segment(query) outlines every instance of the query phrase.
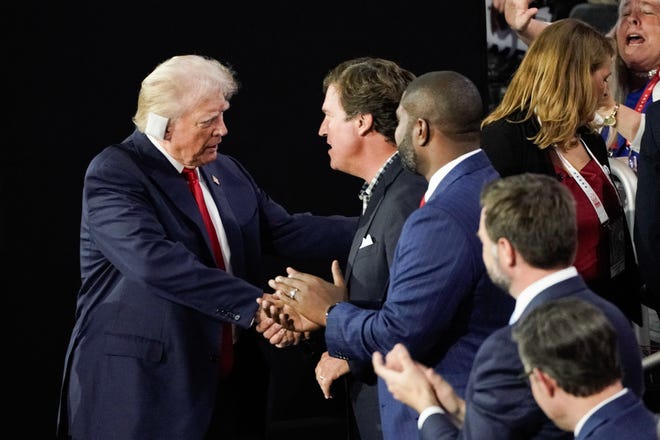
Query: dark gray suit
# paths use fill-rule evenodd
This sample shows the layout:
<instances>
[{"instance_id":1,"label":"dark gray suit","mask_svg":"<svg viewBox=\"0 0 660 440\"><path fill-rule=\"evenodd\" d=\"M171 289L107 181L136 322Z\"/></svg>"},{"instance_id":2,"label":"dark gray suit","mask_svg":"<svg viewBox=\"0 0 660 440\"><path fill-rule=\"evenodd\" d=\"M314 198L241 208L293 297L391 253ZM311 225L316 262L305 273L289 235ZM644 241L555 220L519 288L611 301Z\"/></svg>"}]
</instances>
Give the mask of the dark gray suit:
<instances>
[{"instance_id":1,"label":"dark gray suit","mask_svg":"<svg viewBox=\"0 0 660 440\"><path fill-rule=\"evenodd\" d=\"M384 301L389 283L389 269L393 259L394 252L403 224L411 212L416 209L427 187L427 182L422 176L414 174L404 169L398 154L383 172L375 186L366 210L360 219L348 259L345 276L351 301L365 308L378 309ZM382 438L377 391L376 379L371 362L363 362L349 361L351 374L347 376L348 392L361 440L373 440Z\"/></svg>"}]
</instances>

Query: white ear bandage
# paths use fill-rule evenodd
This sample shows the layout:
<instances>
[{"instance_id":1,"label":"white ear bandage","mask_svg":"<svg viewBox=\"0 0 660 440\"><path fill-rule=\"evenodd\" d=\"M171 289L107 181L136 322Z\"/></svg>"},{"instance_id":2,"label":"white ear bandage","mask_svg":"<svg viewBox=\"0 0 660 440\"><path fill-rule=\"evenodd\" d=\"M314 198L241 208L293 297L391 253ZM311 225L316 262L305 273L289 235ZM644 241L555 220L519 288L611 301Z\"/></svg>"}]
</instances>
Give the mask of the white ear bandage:
<instances>
[{"instance_id":1,"label":"white ear bandage","mask_svg":"<svg viewBox=\"0 0 660 440\"><path fill-rule=\"evenodd\" d=\"M146 123L145 133L159 139L164 139L167 126L168 122L168 118L166 118L157 114L151 112L148 114L147 125Z\"/></svg>"}]
</instances>

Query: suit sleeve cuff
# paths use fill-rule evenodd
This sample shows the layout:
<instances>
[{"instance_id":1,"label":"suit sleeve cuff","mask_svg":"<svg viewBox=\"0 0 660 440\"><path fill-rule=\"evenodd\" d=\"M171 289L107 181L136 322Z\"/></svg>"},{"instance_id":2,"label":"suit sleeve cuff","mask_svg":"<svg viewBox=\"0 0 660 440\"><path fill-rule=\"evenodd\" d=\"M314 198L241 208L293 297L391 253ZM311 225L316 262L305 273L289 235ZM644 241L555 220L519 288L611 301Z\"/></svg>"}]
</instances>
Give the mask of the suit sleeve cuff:
<instances>
[{"instance_id":1,"label":"suit sleeve cuff","mask_svg":"<svg viewBox=\"0 0 660 440\"><path fill-rule=\"evenodd\" d=\"M425 408L420 414L418 420L418 429L421 430L424 423L429 416L433 414L443 414L445 413L443 409L439 406L432 406Z\"/></svg>"}]
</instances>

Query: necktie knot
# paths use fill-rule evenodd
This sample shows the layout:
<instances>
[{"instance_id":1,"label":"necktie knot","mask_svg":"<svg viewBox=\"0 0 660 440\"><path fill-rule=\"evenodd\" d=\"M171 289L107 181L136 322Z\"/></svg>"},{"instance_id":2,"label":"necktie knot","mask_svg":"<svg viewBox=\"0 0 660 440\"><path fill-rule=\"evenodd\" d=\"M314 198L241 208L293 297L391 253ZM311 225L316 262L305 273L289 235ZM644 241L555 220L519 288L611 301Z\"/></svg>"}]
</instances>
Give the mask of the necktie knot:
<instances>
[{"instance_id":1,"label":"necktie knot","mask_svg":"<svg viewBox=\"0 0 660 440\"><path fill-rule=\"evenodd\" d=\"M198 176L195 168L185 168L184 166L182 173L185 177L189 183L196 183L198 180Z\"/></svg>"}]
</instances>

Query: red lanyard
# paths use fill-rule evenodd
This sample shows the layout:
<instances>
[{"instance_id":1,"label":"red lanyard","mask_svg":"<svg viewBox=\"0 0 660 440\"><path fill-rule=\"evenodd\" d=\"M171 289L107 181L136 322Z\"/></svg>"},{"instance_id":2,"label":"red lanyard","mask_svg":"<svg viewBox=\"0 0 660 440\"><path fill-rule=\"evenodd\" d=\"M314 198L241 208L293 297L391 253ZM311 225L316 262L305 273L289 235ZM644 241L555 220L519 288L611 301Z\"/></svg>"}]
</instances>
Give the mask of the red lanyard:
<instances>
[{"instance_id":1,"label":"red lanyard","mask_svg":"<svg viewBox=\"0 0 660 440\"><path fill-rule=\"evenodd\" d=\"M658 82L660 77L660 68L658 70L648 83L640 97L635 107L635 111L641 114L655 86ZM630 146L630 142L626 138L626 146L628 147Z\"/></svg>"},{"instance_id":2,"label":"red lanyard","mask_svg":"<svg viewBox=\"0 0 660 440\"><path fill-rule=\"evenodd\" d=\"M639 99L635 107L635 111L641 113L652 92L655 85L657 84L660 77L660 68L649 82L646 87Z\"/></svg>"}]
</instances>

